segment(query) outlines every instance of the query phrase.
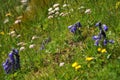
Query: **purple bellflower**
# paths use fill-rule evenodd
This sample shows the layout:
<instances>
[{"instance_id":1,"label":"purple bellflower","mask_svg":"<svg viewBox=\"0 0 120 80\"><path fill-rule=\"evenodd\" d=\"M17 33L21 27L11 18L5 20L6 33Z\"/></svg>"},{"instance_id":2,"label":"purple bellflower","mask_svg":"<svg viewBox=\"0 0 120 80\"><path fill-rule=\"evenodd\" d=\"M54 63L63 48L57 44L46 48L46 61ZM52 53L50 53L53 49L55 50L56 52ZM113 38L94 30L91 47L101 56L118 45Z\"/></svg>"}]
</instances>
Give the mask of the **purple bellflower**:
<instances>
[{"instance_id":1,"label":"purple bellflower","mask_svg":"<svg viewBox=\"0 0 120 80\"><path fill-rule=\"evenodd\" d=\"M105 32L108 31L108 27L104 24L101 24L101 22L99 22L94 25L97 27L99 27L100 33L99 31L99 35L95 36L93 36L93 40L95 40L95 44L94 45L98 46L100 40L103 38L103 45L107 45L108 41L110 43L114 43L114 41L112 40L108 40Z\"/></svg>"}]
</instances>

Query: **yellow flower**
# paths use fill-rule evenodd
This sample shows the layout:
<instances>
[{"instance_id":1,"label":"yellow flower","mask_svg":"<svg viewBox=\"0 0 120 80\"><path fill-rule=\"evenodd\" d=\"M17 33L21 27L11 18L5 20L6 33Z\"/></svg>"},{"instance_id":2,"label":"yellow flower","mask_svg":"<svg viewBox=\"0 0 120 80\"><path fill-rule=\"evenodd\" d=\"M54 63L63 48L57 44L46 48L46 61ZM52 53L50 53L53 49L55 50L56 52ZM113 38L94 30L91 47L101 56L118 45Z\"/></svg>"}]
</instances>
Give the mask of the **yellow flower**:
<instances>
[{"instance_id":1,"label":"yellow flower","mask_svg":"<svg viewBox=\"0 0 120 80\"><path fill-rule=\"evenodd\" d=\"M76 62L75 61L72 65L72 67L74 67L78 66L78 63Z\"/></svg>"},{"instance_id":2,"label":"yellow flower","mask_svg":"<svg viewBox=\"0 0 120 80\"><path fill-rule=\"evenodd\" d=\"M1 36L2 35L6 34L2 31L1 33L0 31Z\"/></svg>"},{"instance_id":3,"label":"yellow flower","mask_svg":"<svg viewBox=\"0 0 120 80\"><path fill-rule=\"evenodd\" d=\"M93 57L86 57L86 61L90 61L94 59Z\"/></svg>"},{"instance_id":4,"label":"yellow flower","mask_svg":"<svg viewBox=\"0 0 120 80\"><path fill-rule=\"evenodd\" d=\"M96 51L100 52L101 50L101 48L97 48L99 49Z\"/></svg>"},{"instance_id":5,"label":"yellow flower","mask_svg":"<svg viewBox=\"0 0 120 80\"><path fill-rule=\"evenodd\" d=\"M81 68L81 65L79 65L75 67L75 70L77 70Z\"/></svg>"},{"instance_id":6,"label":"yellow flower","mask_svg":"<svg viewBox=\"0 0 120 80\"><path fill-rule=\"evenodd\" d=\"M115 8L118 9L120 5L120 0L118 3L117 1Z\"/></svg>"},{"instance_id":7,"label":"yellow flower","mask_svg":"<svg viewBox=\"0 0 120 80\"><path fill-rule=\"evenodd\" d=\"M106 53L107 52L106 49L102 49L101 51L102 53Z\"/></svg>"},{"instance_id":8,"label":"yellow flower","mask_svg":"<svg viewBox=\"0 0 120 80\"><path fill-rule=\"evenodd\" d=\"M11 13L8 13L4 16L11 16Z\"/></svg>"}]
</instances>

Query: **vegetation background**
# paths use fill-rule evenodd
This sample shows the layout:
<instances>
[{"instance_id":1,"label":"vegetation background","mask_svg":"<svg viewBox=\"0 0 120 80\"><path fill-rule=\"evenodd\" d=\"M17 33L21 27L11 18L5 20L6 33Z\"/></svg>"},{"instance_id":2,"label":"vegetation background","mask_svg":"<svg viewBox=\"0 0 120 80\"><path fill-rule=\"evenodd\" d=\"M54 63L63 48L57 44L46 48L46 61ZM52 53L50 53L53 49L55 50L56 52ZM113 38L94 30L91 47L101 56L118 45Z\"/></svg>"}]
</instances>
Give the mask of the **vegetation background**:
<instances>
[{"instance_id":1,"label":"vegetation background","mask_svg":"<svg viewBox=\"0 0 120 80\"><path fill-rule=\"evenodd\" d=\"M0 6L1 4L0 11L0 59L0 80L119 80L120 78L120 21L120 0L20 0L0 0ZM21 69L11 74L6 74L4 70L2 65L5 61L9 53L14 47L19 50ZM108 32L106 32L108 38L112 39L116 42L113 44L108 44L104 47L100 45L101 46L94 46L94 42L91 37L99 33L98 28L94 25L99 21L100 21L108 26ZM75 35L69 31L68 26L75 24L76 22L80 22L82 24L82 28L80 29L82 32L81 36L83 37L76 41ZM53 13L51 14L55 16L50 17L48 9L52 7L55 4L59 4L58 14ZM72 67L73 62L77 62L81 67L76 70ZM105 48L107 51L107 53L100 53L96 50L99 48ZM93 58L90 61L85 59L91 57ZM28 1L26 2L20 2L22 1ZM61 16L60 13L64 13ZM17 44L21 42L21 44Z\"/></svg>"}]
</instances>

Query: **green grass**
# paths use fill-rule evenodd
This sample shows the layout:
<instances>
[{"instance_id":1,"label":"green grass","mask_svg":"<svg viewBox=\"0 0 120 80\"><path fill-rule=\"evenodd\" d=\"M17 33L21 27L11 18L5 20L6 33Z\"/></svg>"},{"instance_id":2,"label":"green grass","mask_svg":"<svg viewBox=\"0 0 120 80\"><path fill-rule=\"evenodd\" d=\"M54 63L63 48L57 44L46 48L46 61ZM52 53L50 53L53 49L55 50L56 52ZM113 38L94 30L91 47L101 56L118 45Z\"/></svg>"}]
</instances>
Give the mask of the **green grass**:
<instances>
[{"instance_id":1,"label":"green grass","mask_svg":"<svg viewBox=\"0 0 120 80\"><path fill-rule=\"evenodd\" d=\"M120 79L119 74L120 76L120 53L119 55L120 49L120 14L120 3L117 9L116 8L116 3L120 0L63 0L33 0L29 1L28 5L26 5L31 7L31 11L26 11L26 7L25 5L22 9L21 6L20 8L21 4L19 1L9 0L7 1L0 1L0 6L1 4L0 11L0 19L1 17L0 24L0 33L4 31L4 35L0 34L0 58L1 56L0 62L1 66L0 67L0 80L118 80ZM103 48L105 47L107 51L108 52L104 54L96 52L98 47L94 46L94 41L92 40L92 36L97 34L99 33L98 29L94 26L96 22L97 22L100 21L105 24L108 25L109 29L107 33L106 33L109 38L115 40L115 44L109 44ZM28 43L23 47L25 47L25 51L20 51L20 59L21 69L11 74L5 74L4 70L3 69L2 64L7 59L8 55L12 48L14 48L21 49L19 48L23 46L17 46L18 42L23 42ZM83 38L76 42L73 40L74 36L68 29L68 26L78 22L79 20L82 25L82 29L81 27L82 34L81 34ZM60 8L60 12L70 12L68 15L64 16L60 16L50 19L48 19L48 9L54 5L55 3L59 3ZM77 72L72 66L73 62L78 62L81 66L81 67ZM49 38L50 37L51 39L49 42L45 44L45 48L44 50L40 50L40 49L42 42ZM14 24L14 22L18 16L22 16L24 17L20 20L23 21L19 24ZM16 36L12 37L7 34L12 31L15 30ZM95 58L91 61L85 61L86 57L93 57ZM91 13L90 14L86 14L84 13L86 9L91 9ZM61 7L64 3L69 4L69 6L65 8ZM35 44L35 47L32 49L28 48L31 44ZM5 23L3 23L6 18L9 18L9 22L4 24ZM32 41L31 40L35 34L38 38ZM6 17L6 13L11 13L11 16ZM65 64L61 67L58 65L62 62ZM84 7L83 9L77 9L81 7L81 6L85 6ZM21 37L20 38L16 38L20 33ZM102 46L98 46L101 47L102 49ZM73 9L73 11L70 10Z\"/></svg>"}]
</instances>

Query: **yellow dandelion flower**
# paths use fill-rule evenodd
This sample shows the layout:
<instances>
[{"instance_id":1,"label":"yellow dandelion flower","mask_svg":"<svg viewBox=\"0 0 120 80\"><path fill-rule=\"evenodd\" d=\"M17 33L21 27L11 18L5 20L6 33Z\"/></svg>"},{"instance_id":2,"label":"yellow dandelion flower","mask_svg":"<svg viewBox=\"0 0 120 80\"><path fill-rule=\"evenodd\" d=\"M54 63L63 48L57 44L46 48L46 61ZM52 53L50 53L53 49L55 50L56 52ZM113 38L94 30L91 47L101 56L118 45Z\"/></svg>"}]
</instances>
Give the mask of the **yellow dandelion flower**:
<instances>
[{"instance_id":1,"label":"yellow dandelion flower","mask_svg":"<svg viewBox=\"0 0 120 80\"><path fill-rule=\"evenodd\" d=\"M2 35L6 34L2 31L1 33L0 31L1 36Z\"/></svg>"},{"instance_id":2,"label":"yellow dandelion flower","mask_svg":"<svg viewBox=\"0 0 120 80\"><path fill-rule=\"evenodd\" d=\"M86 57L86 61L90 61L94 59L93 57Z\"/></svg>"},{"instance_id":3,"label":"yellow dandelion flower","mask_svg":"<svg viewBox=\"0 0 120 80\"><path fill-rule=\"evenodd\" d=\"M4 16L11 16L11 13L8 13Z\"/></svg>"},{"instance_id":4,"label":"yellow dandelion flower","mask_svg":"<svg viewBox=\"0 0 120 80\"><path fill-rule=\"evenodd\" d=\"M102 49L101 52L102 53L106 53L107 52L106 49Z\"/></svg>"},{"instance_id":5,"label":"yellow dandelion flower","mask_svg":"<svg viewBox=\"0 0 120 80\"><path fill-rule=\"evenodd\" d=\"M118 3L117 1L115 8L118 9L120 5L120 0Z\"/></svg>"},{"instance_id":6,"label":"yellow dandelion flower","mask_svg":"<svg viewBox=\"0 0 120 80\"><path fill-rule=\"evenodd\" d=\"M75 62L72 64L72 67L76 67L78 64L79 63Z\"/></svg>"},{"instance_id":7,"label":"yellow dandelion flower","mask_svg":"<svg viewBox=\"0 0 120 80\"><path fill-rule=\"evenodd\" d=\"M81 65L79 65L75 67L75 70L77 70L81 68Z\"/></svg>"},{"instance_id":8,"label":"yellow dandelion flower","mask_svg":"<svg viewBox=\"0 0 120 80\"><path fill-rule=\"evenodd\" d=\"M100 48L99 47L97 51L99 52L103 49Z\"/></svg>"}]
</instances>

